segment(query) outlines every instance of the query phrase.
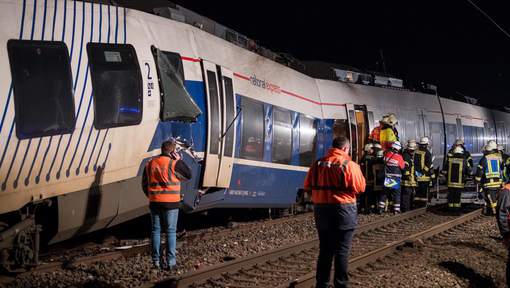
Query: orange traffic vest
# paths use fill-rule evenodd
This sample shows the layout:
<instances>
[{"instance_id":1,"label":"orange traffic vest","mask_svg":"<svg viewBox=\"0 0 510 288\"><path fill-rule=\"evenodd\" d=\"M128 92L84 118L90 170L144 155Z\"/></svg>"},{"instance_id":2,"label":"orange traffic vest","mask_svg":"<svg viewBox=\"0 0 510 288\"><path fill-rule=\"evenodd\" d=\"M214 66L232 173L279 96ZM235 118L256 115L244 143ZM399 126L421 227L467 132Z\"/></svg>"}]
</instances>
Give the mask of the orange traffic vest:
<instances>
[{"instance_id":1,"label":"orange traffic vest","mask_svg":"<svg viewBox=\"0 0 510 288\"><path fill-rule=\"evenodd\" d=\"M148 195L150 202L180 202L181 198L180 192L181 188L180 181L175 174L175 165L177 161L165 156L158 156L153 158L147 163L146 168L148 183Z\"/></svg>"}]
</instances>

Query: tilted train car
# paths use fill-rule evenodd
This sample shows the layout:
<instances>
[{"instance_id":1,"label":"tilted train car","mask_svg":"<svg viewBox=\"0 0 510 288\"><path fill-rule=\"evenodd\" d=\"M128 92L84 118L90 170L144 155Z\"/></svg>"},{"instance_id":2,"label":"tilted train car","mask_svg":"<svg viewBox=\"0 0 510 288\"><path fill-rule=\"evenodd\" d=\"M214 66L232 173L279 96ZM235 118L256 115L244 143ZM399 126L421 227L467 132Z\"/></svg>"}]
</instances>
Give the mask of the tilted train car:
<instances>
[{"instance_id":1,"label":"tilted train car","mask_svg":"<svg viewBox=\"0 0 510 288\"><path fill-rule=\"evenodd\" d=\"M401 139L407 139L430 135L437 164L441 163L446 147L458 137L465 138L468 149L477 153L488 138L505 144L510 118L508 114L442 98L435 95L316 79L303 74L226 41L190 25L138 11L110 5L76 1L48 0L0 0L0 223L0 261L3 265L32 263L36 259L39 228L43 228L55 243L83 233L109 227L147 213L148 202L140 187L141 172L148 158L158 154L161 142L170 137L178 137L183 144L182 157L192 168L195 177L183 186L185 206L191 211L235 207L258 208L287 208L294 203L309 165L324 153L335 135L348 135L353 143L353 159L357 159L369 132L384 113L393 112L399 116Z\"/></svg>"}]
</instances>

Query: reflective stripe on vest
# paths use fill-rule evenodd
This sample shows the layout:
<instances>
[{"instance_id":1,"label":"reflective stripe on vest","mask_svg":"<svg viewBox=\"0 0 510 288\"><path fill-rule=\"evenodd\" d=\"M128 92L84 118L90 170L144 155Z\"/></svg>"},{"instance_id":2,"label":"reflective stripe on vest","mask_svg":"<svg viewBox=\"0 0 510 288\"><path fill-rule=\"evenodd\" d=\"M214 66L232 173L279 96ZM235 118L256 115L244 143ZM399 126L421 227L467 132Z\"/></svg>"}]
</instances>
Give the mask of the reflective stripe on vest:
<instances>
[{"instance_id":1,"label":"reflective stripe on vest","mask_svg":"<svg viewBox=\"0 0 510 288\"><path fill-rule=\"evenodd\" d=\"M487 166L487 170L485 172L485 177L488 179L500 178L501 176L501 170L500 166L501 158L497 156L490 155L486 155Z\"/></svg>"},{"instance_id":2,"label":"reflective stripe on vest","mask_svg":"<svg viewBox=\"0 0 510 288\"><path fill-rule=\"evenodd\" d=\"M448 178L447 185L448 187L459 188L464 188L463 175L464 158L457 158L453 157L448 159Z\"/></svg>"},{"instance_id":3,"label":"reflective stripe on vest","mask_svg":"<svg viewBox=\"0 0 510 288\"><path fill-rule=\"evenodd\" d=\"M344 172L346 167L348 163L348 160L343 161L343 163L335 163L328 161L320 161L320 160L316 162L316 166L315 173L311 189L314 190L324 191L345 192L346 188L344 184ZM320 168L325 169L323 168L329 169L333 168L334 169L340 169L339 178L334 180L338 183L331 183L333 179L327 179L320 176L324 173L319 173ZM324 183L318 183L324 181L329 182L328 185L324 185ZM322 181L319 181L319 176L320 178Z\"/></svg>"},{"instance_id":4,"label":"reflective stripe on vest","mask_svg":"<svg viewBox=\"0 0 510 288\"><path fill-rule=\"evenodd\" d=\"M146 171L149 181L148 194L150 202L180 202L181 198L180 191L181 191L180 180L175 175L175 165L177 161L172 160L170 157L162 156L157 156L149 161L146 167Z\"/></svg>"}]
</instances>

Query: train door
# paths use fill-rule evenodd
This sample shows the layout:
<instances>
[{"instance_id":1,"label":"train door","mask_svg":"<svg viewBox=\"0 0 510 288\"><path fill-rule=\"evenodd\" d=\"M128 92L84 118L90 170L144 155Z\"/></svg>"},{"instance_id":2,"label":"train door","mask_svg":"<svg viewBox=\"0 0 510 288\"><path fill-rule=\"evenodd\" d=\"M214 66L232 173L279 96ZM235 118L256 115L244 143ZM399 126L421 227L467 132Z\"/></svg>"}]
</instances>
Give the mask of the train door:
<instances>
[{"instance_id":1,"label":"train door","mask_svg":"<svg viewBox=\"0 0 510 288\"><path fill-rule=\"evenodd\" d=\"M229 186L231 178L233 164L234 148L236 134L234 124L236 109L236 105L235 90L233 84L233 74L230 70L210 62L203 60L202 65L203 74L207 98L207 142L203 183L203 187L218 187L225 188Z\"/></svg>"},{"instance_id":2,"label":"train door","mask_svg":"<svg viewBox=\"0 0 510 288\"><path fill-rule=\"evenodd\" d=\"M349 111L349 117L351 132L351 145L352 149L351 154L353 160L357 162L361 160L362 155L365 144L367 144L369 133L370 133L368 123L368 115L366 105L356 105L348 104L347 107Z\"/></svg>"}]
</instances>

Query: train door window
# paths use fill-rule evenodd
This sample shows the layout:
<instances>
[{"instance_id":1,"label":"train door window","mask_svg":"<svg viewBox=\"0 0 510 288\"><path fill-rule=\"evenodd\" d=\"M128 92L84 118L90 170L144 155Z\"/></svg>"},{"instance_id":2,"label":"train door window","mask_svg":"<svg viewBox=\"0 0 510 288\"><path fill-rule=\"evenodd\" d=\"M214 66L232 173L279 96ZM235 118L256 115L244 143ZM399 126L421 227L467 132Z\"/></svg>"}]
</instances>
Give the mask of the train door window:
<instances>
[{"instance_id":1,"label":"train door window","mask_svg":"<svg viewBox=\"0 0 510 288\"><path fill-rule=\"evenodd\" d=\"M405 120L403 121L402 121L404 125L403 129L405 133L404 134L405 137L402 137L402 139L409 140L415 139L416 140L418 138L417 133L418 132L417 129L418 128L414 120Z\"/></svg>"},{"instance_id":2,"label":"train door window","mask_svg":"<svg viewBox=\"0 0 510 288\"><path fill-rule=\"evenodd\" d=\"M219 114L218 94L219 92L217 86L216 73L212 72L214 71L207 70L207 74L206 74L209 85L209 94L211 130L211 138L216 137L218 139L211 139L210 144L210 154L219 154L219 139L220 135L219 128L220 123Z\"/></svg>"},{"instance_id":3,"label":"train door window","mask_svg":"<svg viewBox=\"0 0 510 288\"><path fill-rule=\"evenodd\" d=\"M243 97L241 101L242 113L242 128L241 147L240 156L245 159L254 160L263 160L264 142L264 106L260 103Z\"/></svg>"},{"instance_id":4,"label":"train door window","mask_svg":"<svg viewBox=\"0 0 510 288\"><path fill-rule=\"evenodd\" d=\"M136 53L133 47L128 44L119 44L87 43L87 51L90 65L90 69L94 99L94 126L98 129L110 128L124 126L136 125L140 123L142 118L142 80Z\"/></svg>"},{"instance_id":5,"label":"train door window","mask_svg":"<svg viewBox=\"0 0 510 288\"><path fill-rule=\"evenodd\" d=\"M482 127L476 127L477 136L476 137L478 144L475 154L476 153L482 152L482 150L485 144L486 144L486 140L488 140L486 137L485 133L485 129Z\"/></svg>"},{"instance_id":6,"label":"train door window","mask_svg":"<svg viewBox=\"0 0 510 288\"><path fill-rule=\"evenodd\" d=\"M225 89L226 103L226 114L225 112L226 120L226 129L227 129L225 137L225 153L224 151L225 156L232 157L233 153L234 129L233 123L235 115L234 100L235 95L233 95L233 83L231 78L224 76L223 79Z\"/></svg>"},{"instance_id":7,"label":"train door window","mask_svg":"<svg viewBox=\"0 0 510 288\"><path fill-rule=\"evenodd\" d=\"M430 122L430 137L432 141L432 147L431 152L435 155L442 155L442 148L444 144L443 129L443 123L439 122Z\"/></svg>"},{"instance_id":8,"label":"train door window","mask_svg":"<svg viewBox=\"0 0 510 288\"><path fill-rule=\"evenodd\" d=\"M346 119L337 119L334 121L333 128L333 132L334 138L341 136L347 137L349 139L351 138L349 134L349 127L348 120Z\"/></svg>"},{"instance_id":9,"label":"train door window","mask_svg":"<svg viewBox=\"0 0 510 288\"><path fill-rule=\"evenodd\" d=\"M463 126L463 130L465 147L468 151L472 153L477 150L478 143L476 137L476 127L468 126Z\"/></svg>"},{"instance_id":10,"label":"train door window","mask_svg":"<svg viewBox=\"0 0 510 288\"><path fill-rule=\"evenodd\" d=\"M486 122L484 123L485 131L485 136L487 140L496 140L495 129L494 125L495 124Z\"/></svg>"},{"instance_id":11,"label":"train door window","mask_svg":"<svg viewBox=\"0 0 510 288\"><path fill-rule=\"evenodd\" d=\"M317 133L316 128L316 124L313 118L303 115L299 115L299 158L300 166L304 166L308 167L312 164L315 159L316 139Z\"/></svg>"},{"instance_id":12,"label":"train door window","mask_svg":"<svg viewBox=\"0 0 510 288\"><path fill-rule=\"evenodd\" d=\"M62 42L18 40L9 40L7 46L14 91L16 133L18 138L22 139L62 134L72 133L75 126L75 112L69 54L66 44Z\"/></svg>"},{"instance_id":13,"label":"train door window","mask_svg":"<svg viewBox=\"0 0 510 288\"><path fill-rule=\"evenodd\" d=\"M292 126L291 115L289 111L282 110L277 108L273 109L273 132L272 155L272 162L276 163L285 164L290 164L291 160L292 152Z\"/></svg>"},{"instance_id":14,"label":"train door window","mask_svg":"<svg viewBox=\"0 0 510 288\"><path fill-rule=\"evenodd\" d=\"M200 109L186 89L185 84L184 72L182 60L180 54L171 52L163 51L152 46L152 51L156 61L157 67L157 72L159 80L161 96L161 114L160 116L162 121L178 120L193 121L202 113Z\"/></svg>"},{"instance_id":15,"label":"train door window","mask_svg":"<svg viewBox=\"0 0 510 288\"><path fill-rule=\"evenodd\" d=\"M507 142L507 136L505 131L504 122L498 122L496 123L497 139L498 137L497 142L502 145L506 148Z\"/></svg>"},{"instance_id":16,"label":"train door window","mask_svg":"<svg viewBox=\"0 0 510 288\"><path fill-rule=\"evenodd\" d=\"M447 145L447 149L449 150L455 141L457 137L457 128L456 124L446 124Z\"/></svg>"}]
</instances>

